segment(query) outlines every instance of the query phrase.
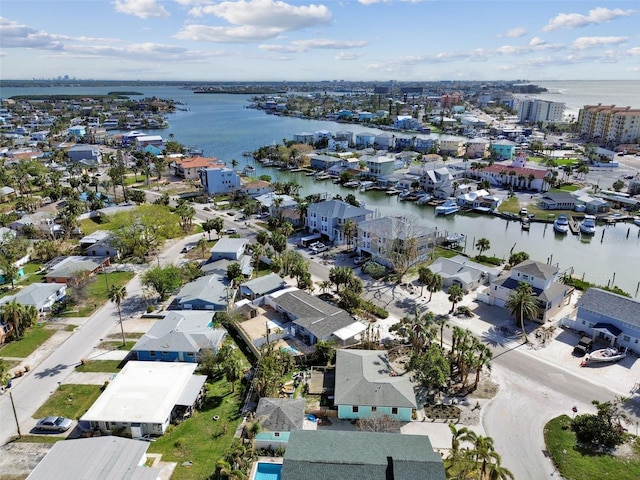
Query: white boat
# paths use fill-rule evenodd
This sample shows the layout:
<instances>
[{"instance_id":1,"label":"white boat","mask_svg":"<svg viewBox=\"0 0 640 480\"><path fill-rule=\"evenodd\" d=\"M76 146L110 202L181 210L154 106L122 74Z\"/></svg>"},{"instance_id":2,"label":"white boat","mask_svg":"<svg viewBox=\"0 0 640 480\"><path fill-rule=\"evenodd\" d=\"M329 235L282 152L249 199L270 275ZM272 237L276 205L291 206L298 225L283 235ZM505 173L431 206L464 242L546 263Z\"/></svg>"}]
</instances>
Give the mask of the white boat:
<instances>
[{"instance_id":1,"label":"white boat","mask_svg":"<svg viewBox=\"0 0 640 480\"><path fill-rule=\"evenodd\" d=\"M457 212L460 208L455 199L448 199L441 205L435 206L435 211L436 215L448 215Z\"/></svg>"},{"instance_id":2,"label":"white boat","mask_svg":"<svg viewBox=\"0 0 640 480\"><path fill-rule=\"evenodd\" d=\"M610 363L618 361L626 357L626 352L617 349L612 347L596 350L590 353L585 359L587 363Z\"/></svg>"},{"instance_id":3,"label":"white boat","mask_svg":"<svg viewBox=\"0 0 640 480\"><path fill-rule=\"evenodd\" d=\"M569 225L568 218L566 215L559 215L557 219L554 222L553 226L554 230L558 233L564 234L568 233L569 229Z\"/></svg>"},{"instance_id":4,"label":"white boat","mask_svg":"<svg viewBox=\"0 0 640 480\"><path fill-rule=\"evenodd\" d=\"M633 223L638 226L640 227L640 217L634 217L633 219Z\"/></svg>"},{"instance_id":5,"label":"white boat","mask_svg":"<svg viewBox=\"0 0 640 480\"><path fill-rule=\"evenodd\" d=\"M420 205L424 205L428 203L428 202L432 200L432 196L428 194L424 194L426 195L422 195L417 201L417 204Z\"/></svg>"},{"instance_id":6,"label":"white boat","mask_svg":"<svg viewBox=\"0 0 640 480\"><path fill-rule=\"evenodd\" d=\"M458 233L453 233L455 234L448 235L446 238L446 242L449 243L458 243L464 240L466 235Z\"/></svg>"},{"instance_id":7,"label":"white boat","mask_svg":"<svg viewBox=\"0 0 640 480\"><path fill-rule=\"evenodd\" d=\"M587 235L591 235L595 234L596 228L596 217L592 215L585 215L583 220L580 224L580 229L581 233Z\"/></svg>"}]
</instances>

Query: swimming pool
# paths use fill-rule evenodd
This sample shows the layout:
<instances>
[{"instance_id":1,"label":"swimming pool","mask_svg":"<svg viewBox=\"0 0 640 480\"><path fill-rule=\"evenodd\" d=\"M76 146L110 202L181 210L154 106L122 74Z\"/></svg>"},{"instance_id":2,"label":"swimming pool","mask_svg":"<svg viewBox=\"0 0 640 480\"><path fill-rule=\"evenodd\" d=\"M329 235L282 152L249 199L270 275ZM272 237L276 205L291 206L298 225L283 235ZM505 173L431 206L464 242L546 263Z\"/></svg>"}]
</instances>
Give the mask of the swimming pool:
<instances>
[{"instance_id":1,"label":"swimming pool","mask_svg":"<svg viewBox=\"0 0 640 480\"><path fill-rule=\"evenodd\" d=\"M258 461L256 471L254 476L254 480L280 480L280 476L282 467L282 464L268 463Z\"/></svg>"}]
</instances>

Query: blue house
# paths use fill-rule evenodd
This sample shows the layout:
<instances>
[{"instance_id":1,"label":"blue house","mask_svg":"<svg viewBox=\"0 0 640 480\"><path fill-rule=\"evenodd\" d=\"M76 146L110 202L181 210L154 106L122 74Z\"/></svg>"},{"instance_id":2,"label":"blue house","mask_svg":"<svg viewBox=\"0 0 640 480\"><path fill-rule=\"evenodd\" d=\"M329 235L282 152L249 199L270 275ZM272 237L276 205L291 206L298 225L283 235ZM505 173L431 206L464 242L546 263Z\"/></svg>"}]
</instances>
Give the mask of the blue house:
<instances>
[{"instance_id":1,"label":"blue house","mask_svg":"<svg viewBox=\"0 0 640 480\"><path fill-rule=\"evenodd\" d=\"M395 420L402 421L411 421L413 412L417 409L416 397L410 379L404 376L396 376L390 365L387 352L378 350L353 350L339 349L336 353L336 361L334 403L338 409L338 418L345 419L356 419L385 415Z\"/></svg>"},{"instance_id":2,"label":"blue house","mask_svg":"<svg viewBox=\"0 0 640 480\"><path fill-rule=\"evenodd\" d=\"M355 139L355 143L356 147L369 147L373 146L376 138L376 134L369 132L361 132L356 134Z\"/></svg>"},{"instance_id":3,"label":"blue house","mask_svg":"<svg viewBox=\"0 0 640 480\"><path fill-rule=\"evenodd\" d=\"M67 132L69 136L74 136L78 138L83 138L86 134L86 127L78 125L68 128Z\"/></svg>"},{"instance_id":4,"label":"blue house","mask_svg":"<svg viewBox=\"0 0 640 480\"><path fill-rule=\"evenodd\" d=\"M208 350L217 353L226 334L226 330L213 328L213 312L177 311L170 311L164 318L156 322L151 328L136 344L132 349L139 361L190 362L198 362L204 351Z\"/></svg>"},{"instance_id":5,"label":"blue house","mask_svg":"<svg viewBox=\"0 0 640 480\"><path fill-rule=\"evenodd\" d=\"M176 302L180 309L187 310L204 310L223 311L227 309L229 294L229 281L226 276L218 275L208 275L199 278L194 281L187 284L179 291L176 297Z\"/></svg>"},{"instance_id":6,"label":"blue house","mask_svg":"<svg viewBox=\"0 0 640 480\"><path fill-rule=\"evenodd\" d=\"M515 153L515 143L507 140L499 140L490 144L490 151L495 153L499 160L513 160Z\"/></svg>"},{"instance_id":7,"label":"blue house","mask_svg":"<svg viewBox=\"0 0 640 480\"><path fill-rule=\"evenodd\" d=\"M629 298L597 288L589 288L577 302L576 320L564 319L563 323L578 331L582 331L596 340L608 346L625 347L636 352L640 352L640 301Z\"/></svg>"},{"instance_id":8,"label":"blue house","mask_svg":"<svg viewBox=\"0 0 640 480\"><path fill-rule=\"evenodd\" d=\"M241 185L241 180L236 171L230 168L223 167L219 168L207 168L200 170L200 180L204 191L209 195L231 193L240 189Z\"/></svg>"}]
</instances>

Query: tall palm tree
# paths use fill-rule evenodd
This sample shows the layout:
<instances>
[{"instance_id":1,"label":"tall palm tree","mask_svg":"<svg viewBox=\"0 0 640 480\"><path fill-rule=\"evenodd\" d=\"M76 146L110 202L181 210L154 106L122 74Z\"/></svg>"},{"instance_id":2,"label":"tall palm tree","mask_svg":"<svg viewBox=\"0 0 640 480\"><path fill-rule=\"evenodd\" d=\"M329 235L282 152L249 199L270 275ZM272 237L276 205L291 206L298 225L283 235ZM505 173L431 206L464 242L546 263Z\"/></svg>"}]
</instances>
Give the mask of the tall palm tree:
<instances>
[{"instance_id":1,"label":"tall palm tree","mask_svg":"<svg viewBox=\"0 0 640 480\"><path fill-rule=\"evenodd\" d=\"M242 365L236 353L226 358L223 365L223 369L227 380L231 385L231 393L235 392L235 382L242 377Z\"/></svg>"},{"instance_id":2,"label":"tall palm tree","mask_svg":"<svg viewBox=\"0 0 640 480\"><path fill-rule=\"evenodd\" d=\"M475 390L478 386L480 378L480 374L483 368L487 368L487 370L491 371L491 362L493 353L490 348L483 344L479 342L475 345L476 355L473 367L474 366L476 370L476 375L473 388Z\"/></svg>"},{"instance_id":3,"label":"tall palm tree","mask_svg":"<svg viewBox=\"0 0 640 480\"><path fill-rule=\"evenodd\" d=\"M18 303L15 299L0 306L0 317L5 324L11 326L13 338L17 340L21 339L25 328L25 324L24 320L25 316L25 310L23 304Z\"/></svg>"},{"instance_id":4,"label":"tall palm tree","mask_svg":"<svg viewBox=\"0 0 640 480\"><path fill-rule=\"evenodd\" d=\"M116 304L118 310L119 320L121 330L122 338L122 344L124 347L126 343L124 331L123 324L121 309L121 305L122 301L126 298L127 294L126 287L122 286L112 285L109 290L109 297L112 302Z\"/></svg>"},{"instance_id":5,"label":"tall palm tree","mask_svg":"<svg viewBox=\"0 0 640 480\"><path fill-rule=\"evenodd\" d=\"M461 287L457 284L453 284L448 291L449 295L448 300L453 303L451 309L449 313L453 313L455 309L457 303L458 303L464 298L464 293Z\"/></svg>"},{"instance_id":6,"label":"tall palm tree","mask_svg":"<svg viewBox=\"0 0 640 480\"><path fill-rule=\"evenodd\" d=\"M421 287L420 295L422 296L424 288L428 284L430 279L433 275L433 273L427 266L421 265L418 269L418 281Z\"/></svg>"},{"instance_id":7,"label":"tall palm tree","mask_svg":"<svg viewBox=\"0 0 640 480\"><path fill-rule=\"evenodd\" d=\"M511 313L519 324L523 332L524 339L524 343L529 343L529 341L524 325L525 318L533 319L537 317L540 308L538 300L530 284L524 282L520 282L516 289L512 291L505 305L505 307L511 311Z\"/></svg>"},{"instance_id":8,"label":"tall palm tree","mask_svg":"<svg viewBox=\"0 0 640 480\"><path fill-rule=\"evenodd\" d=\"M202 227L205 232L207 232L209 241L211 241L211 231L215 229L214 227L214 223L212 219L209 219L204 222L203 221Z\"/></svg>"},{"instance_id":9,"label":"tall palm tree","mask_svg":"<svg viewBox=\"0 0 640 480\"><path fill-rule=\"evenodd\" d=\"M443 278L438 274L434 273L429 277L429 281L427 285L427 288L430 293L429 300L430 302L434 292L439 291L443 288Z\"/></svg>"},{"instance_id":10,"label":"tall palm tree","mask_svg":"<svg viewBox=\"0 0 640 480\"><path fill-rule=\"evenodd\" d=\"M357 224L351 219L347 219L341 226L342 233L349 247L353 244L353 240L357 233Z\"/></svg>"},{"instance_id":11,"label":"tall palm tree","mask_svg":"<svg viewBox=\"0 0 640 480\"><path fill-rule=\"evenodd\" d=\"M490 241L486 238L481 238L476 242L475 246L479 251L479 257L482 256L482 252L489 250L490 246Z\"/></svg>"}]
</instances>

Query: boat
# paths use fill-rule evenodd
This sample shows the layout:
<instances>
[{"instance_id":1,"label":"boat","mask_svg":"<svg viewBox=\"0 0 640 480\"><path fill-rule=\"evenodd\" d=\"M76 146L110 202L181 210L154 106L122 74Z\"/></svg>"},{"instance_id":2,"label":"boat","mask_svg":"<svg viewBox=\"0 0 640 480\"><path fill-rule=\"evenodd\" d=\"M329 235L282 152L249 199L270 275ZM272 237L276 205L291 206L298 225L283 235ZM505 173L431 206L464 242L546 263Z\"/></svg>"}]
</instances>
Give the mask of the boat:
<instances>
[{"instance_id":1,"label":"boat","mask_svg":"<svg viewBox=\"0 0 640 480\"><path fill-rule=\"evenodd\" d=\"M360 191L364 191L363 192L372 188L375 186L375 182L371 181L362 181L360 185Z\"/></svg>"},{"instance_id":2,"label":"boat","mask_svg":"<svg viewBox=\"0 0 640 480\"><path fill-rule=\"evenodd\" d=\"M305 176L312 176L316 175L316 172L312 171L308 172L307 173L306 171Z\"/></svg>"},{"instance_id":3,"label":"boat","mask_svg":"<svg viewBox=\"0 0 640 480\"><path fill-rule=\"evenodd\" d=\"M638 226L640 227L640 217L634 217L633 219L633 223Z\"/></svg>"},{"instance_id":4,"label":"boat","mask_svg":"<svg viewBox=\"0 0 640 480\"><path fill-rule=\"evenodd\" d=\"M398 195L402 192L398 189L394 188L391 188L386 191L386 195L391 196Z\"/></svg>"},{"instance_id":5,"label":"boat","mask_svg":"<svg viewBox=\"0 0 640 480\"><path fill-rule=\"evenodd\" d=\"M569 225L568 218L566 215L559 215L557 219L555 220L553 225L554 231L558 232L556 233L564 234L568 233L569 229Z\"/></svg>"},{"instance_id":6,"label":"boat","mask_svg":"<svg viewBox=\"0 0 640 480\"><path fill-rule=\"evenodd\" d=\"M613 347L608 347L591 352L585 359L586 363L612 363L620 360L626 357L626 352L625 352Z\"/></svg>"},{"instance_id":7,"label":"boat","mask_svg":"<svg viewBox=\"0 0 640 480\"><path fill-rule=\"evenodd\" d=\"M441 205L435 206L435 211L436 215L448 215L457 212L460 208L455 199L448 199Z\"/></svg>"},{"instance_id":8,"label":"boat","mask_svg":"<svg viewBox=\"0 0 640 480\"><path fill-rule=\"evenodd\" d=\"M530 222L528 218L523 218L521 222L521 226L522 230L526 230L526 231L530 230Z\"/></svg>"},{"instance_id":9,"label":"boat","mask_svg":"<svg viewBox=\"0 0 640 480\"><path fill-rule=\"evenodd\" d=\"M449 243L458 243L464 240L466 235L458 233L453 233L455 234L448 235L446 238L446 242Z\"/></svg>"},{"instance_id":10,"label":"boat","mask_svg":"<svg viewBox=\"0 0 640 480\"><path fill-rule=\"evenodd\" d=\"M428 203L428 202L432 200L432 196L428 194L424 194L426 195L422 195L417 201L417 204L420 205L424 205Z\"/></svg>"},{"instance_id":11,"label":"boat","mask_svg":"<svg viewBox=\"0 0 640 480\"><path fill-rule=\"evenodd\" d=\"M349 188L357 188L360 186L360 182L356 180L352 181L349 181L343 184L344 187Z\"/></svg>"},{"instance_id":12,"label":"boat","mask_svg":"<svg viewBox=\"0 0 640 480\"><path fill-rule=\"evenodd\" d=\"M247 171L254 171L255 169L255 167L248 165L244 167L244 170Z\"/></svg>"},{"instance_id":13,"label":"boat","mask_svg":"<svg viewBox=\"0 0 640 480\"><path fill-rule=\"evenodd\" d=\"M580 233L587 235L594 235L596 228L596 217L592 215L585 215L583 220L580 224Z\"/></svg>"}]
</instances>

